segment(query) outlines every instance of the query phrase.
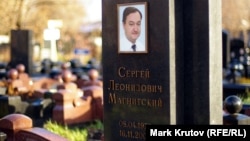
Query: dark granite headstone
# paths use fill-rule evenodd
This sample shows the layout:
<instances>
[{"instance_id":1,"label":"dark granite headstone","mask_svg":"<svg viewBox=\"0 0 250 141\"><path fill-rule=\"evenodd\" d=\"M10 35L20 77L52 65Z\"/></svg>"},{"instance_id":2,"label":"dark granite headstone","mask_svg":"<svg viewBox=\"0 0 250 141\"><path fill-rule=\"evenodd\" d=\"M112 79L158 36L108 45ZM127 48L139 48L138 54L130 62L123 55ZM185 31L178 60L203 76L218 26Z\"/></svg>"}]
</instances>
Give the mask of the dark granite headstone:
<instances>
[{"instance_id":1,"label":"dark granite headstone","mask_svg":"<svg viewBox=\"0 0 250 141\"><path fill-rule=\"evenodd\" d=\"M208 20L209 14L215 14L219 9L220 1L211 3L212 5L208 5L208 0L203 1L195 0L188 0L184 2L181 0L166 0L150 1L118 0L114 1L102 0L102 9L103 23L102 27L103 49L102 51L104 92L104 138L108 141L120 141L145 140L145 130L147 124L217 124L222 122L222 47L217 44L222 44L221 39L221 29L219 25L221 20L209 19L216 22L210 25ZM138 4L145 4L146 14L142 17L147 19L145 25L147 51L142 53L126 52L127 53L119 52L120 42L120 33L122 29L119 12L120 6L134 6ZM211 39L208 30L212 30L214 42L210 44ZM219 60L215 66L212 62L215 60ZM211 7L215 8L212 11L207 9ZM219 19L221 14L216 13ZM200 10L198 13L196 9ZM221 114L217 112L220 110ZM208 49L211 48L212 52Z\"/></svg>"},{"instance_id":2,"label":"dark granite headstone","mask_svg":"<svg viewBox=\"0 0 250 141\"><path fill-rule=\"evenodd\" d=\"M223 59L223 68L226 69L227 69L230 62L230 38L229 33L225 30L223 30L222 33L223 49L223 55L222 53Z\"/></svg>"},{"instance_id":3,"label":"dark granite headstone","mask_svg":"<svg viewBox=\"0 0 250 141\"><path fill-rule=\"evenodd\" d=\"M32 73L32 59L33 55L32 42L32 31L28 30L11 30L11 61L9 65L10 65L9 67L15 68L17 64L24 64L26 69L25 69L27 73Z\"/></svg>"}]
</instances>

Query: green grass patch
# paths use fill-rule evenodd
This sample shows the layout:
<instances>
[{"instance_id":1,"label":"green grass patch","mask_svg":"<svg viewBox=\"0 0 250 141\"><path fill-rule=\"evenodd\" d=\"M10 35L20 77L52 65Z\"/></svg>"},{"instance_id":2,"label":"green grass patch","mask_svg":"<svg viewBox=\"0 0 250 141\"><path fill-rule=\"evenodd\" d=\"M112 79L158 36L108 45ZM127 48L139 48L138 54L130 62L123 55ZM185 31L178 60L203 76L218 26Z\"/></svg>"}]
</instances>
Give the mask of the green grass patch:
<instances>
[{"instance_id":1,"label":"green grass patch","mask_svg":"<svg viewBox=\"0 0 250 141\"><path fill-rule=\"evenodd\" d=\"M101 121L97 120L96 120L92 122L79 124L77 125L68 126L66 125L62 125L55 122L53 122L50 120L49 120L44 124L44 128L67 139L70 141L86 141L89 139L87 138L92 138L95 133L95 132L99 132L99 133L103 131L103 124Z\"/></svg>"},{"instance_id":2,"label":"green grass patch","mask_svg":"<svg viewBox=\"0 0 250 141\"><path fill-rule=\"evenodd\" d=\"M246 97L248 98L242 98L242 102L245 104L250 104L250 97Z\"/></svg>"}]
</instances>

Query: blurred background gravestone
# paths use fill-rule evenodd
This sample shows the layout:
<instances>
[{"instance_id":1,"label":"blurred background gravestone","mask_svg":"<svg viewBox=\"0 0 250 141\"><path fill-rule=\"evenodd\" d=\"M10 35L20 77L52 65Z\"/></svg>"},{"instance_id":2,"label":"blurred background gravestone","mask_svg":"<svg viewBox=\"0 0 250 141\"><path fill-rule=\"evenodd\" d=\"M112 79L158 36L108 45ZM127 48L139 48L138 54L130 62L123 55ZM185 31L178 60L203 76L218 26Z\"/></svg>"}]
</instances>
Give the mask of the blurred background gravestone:
<instances>
[{"instance_id":1,"label":"blurred background gravestone","mask_svg":"<svg viewBox=\"0 0 250 141\"><path fill-rule=\"evenodd\" d=\"M11 59L9 65L9 67L15 68L17 64L24 64L26 69L27 74L28 73L32 73L32 62L33 54L32 56L33 51L32 46L32 31L28 30L11 30Z\"/></svg>"}]
</instances>

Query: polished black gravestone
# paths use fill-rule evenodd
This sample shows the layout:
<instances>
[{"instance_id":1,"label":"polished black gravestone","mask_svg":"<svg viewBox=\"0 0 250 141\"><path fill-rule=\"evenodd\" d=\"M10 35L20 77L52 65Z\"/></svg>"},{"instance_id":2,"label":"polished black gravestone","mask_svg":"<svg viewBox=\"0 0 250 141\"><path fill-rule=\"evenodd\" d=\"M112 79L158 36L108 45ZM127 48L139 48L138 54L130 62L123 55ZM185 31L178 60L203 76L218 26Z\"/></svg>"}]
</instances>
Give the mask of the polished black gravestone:
<instances>
[{"instance_id":1,"label":"polished black gravestone","mask_svg":"<svg viewBox=\"0 0 250 141\"><path fill-rule=\"evenodd\" d=\"M14 68L19 64L24 64L26 69L27 73L32 73L32 60L33 56L32 39L32 31L30 30L11 30L11 59L9 65L9 67Z\"/></svg>"},{"instance_id":2,"label":"polished black gravestone","mask_svg":"<svg viewBox=\"0 0 250 141\"><path fill-rule=\"evenodd\" d=\"M194 0L157 0L159 1L141 0L137 1L131 0L118 0L114 1L102 0L102 28L103 48L102 52L104 92L104 138L108 141L122 141L145 140L145 136L146 125L151 124L222 124L222 52L221 29L220 11L220 1L213 2ZM120 48L122 45L120 40L123 27L120 20L122 15L120 12L122 8L139 5L145 8L142 16L146 21L140 24L146 28L144 32L146 50L139 53L131 52L121 52Z\"/></svg>"},{"instance_id":3,"label":"polished black gravestone","mask_svg":"<svg viewBox=\"0 0 250 141\"><path fill-rule=\"evenodd\" d=\"M222 33L223 49L223 55L222 53L223 59L223 68L226 69L230 66L227 65L230 63L230 39L229 32L228 32L225 30L223 30Z\"/></svg>"}]
</instances>

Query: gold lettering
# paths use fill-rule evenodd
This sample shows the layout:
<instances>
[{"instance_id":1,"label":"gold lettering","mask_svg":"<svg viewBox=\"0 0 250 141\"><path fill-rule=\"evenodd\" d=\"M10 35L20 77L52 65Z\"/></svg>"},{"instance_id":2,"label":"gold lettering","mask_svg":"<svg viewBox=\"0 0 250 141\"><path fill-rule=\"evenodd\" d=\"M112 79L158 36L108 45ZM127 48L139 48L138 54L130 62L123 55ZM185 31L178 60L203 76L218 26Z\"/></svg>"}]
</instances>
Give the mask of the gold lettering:
<instances>
[{"instance_id":1,"label":"gold lettering","mask_svg":"<svg viewBox=\"0 0 250 141\"><path fill-rule=\"evenodd\" d=\"M131 70L127 69L124 67L119 67L118 70L118 76L122 78L142 78L146 79L144 78L148 79L150 77L150 73L149 69L141 70Z\"/></svg>"},{"instance_id":2,"label":"gold lettering","mask_svg":"<svg viewBox=\"0 0 250 141\"><path fill-rule=\"evenodd\" d=\"M120 131L119 132L120 137L125 138L141 139L145 140L145 133L146 125L150 124L148 123L132 121L120 120L118 123L119 127L123 129L118 130Z\"/></svg>"},{"instance_id":3,"label":"gold lettering","mask_svg":"<svg viewBox=\"0 0 250 141\"><path fill-rule=\"evenodd\" d=\"M126 91L135 92L139 92L146 93L144 92L153 93L162 93L163 89L161 85L154 85L142 84L138 84L122 83L117 83L113 80L110 80L110 81L109 85L108 90L117 91Z\"/></svg>"},{"instance_id":4,"label":"gold lettering","mask_svg":"<svg viewBox=\"0 0 250 141\"><path fill-rule=\"evenodd\" d=\"M108 90L114 90L114 80L110 80L110 84L108 88Z\"/></svg>"},{"instance_id":5,"label":"gold lettering","mask_svg":"<svg viewBox=\"0 0 250 141\"><path fill-rule=\"evenodd\" d=\"M124 70L126 69L124 67L120 67L119 69L118 67L118 74L121 78L125 77Z\"/></svg>"},{"instance_id":6,"label":"gold lettering","mask_svg":"<svg viewBox=\"0 0 250 141\"><path fill-rule=\"evenodd\" d=\"M119 120L118 125L119 123L119 127L124 128L129 128L140 129L145 130L146 129L146 125L150 123L138 122L134 121L120 120Z\"/></svg>"},{"instance_id":7,"label":"gold lettering","mask_svg":"<svg viewBox=\"0 0 250 141\"><path fill-rule=\"evenodd\" d=\"M162 99L159 98L157 104L158 107L163 107L163 104Z\"/></svg>"},{"instance_id":8,"label":"gold lettering","mask_svg":"<svg viewBox=\"0 0 250 141\"><path fill-rule=\"evenodd\" d=\"M116 104L116 95L115 94L111 94L110 92L109 97L109 103L113 103Z\"/></svg>"},{"instance_id":9,"label":"gold lettering","mask_svg":"<svg viewBox=\"0 0 250 141\"><path fill-rule=\"evenodd\" d=\"M157 87L160 93L162 93L163 92L162 87L163 86L159 86Z\"/></svg>"},{"instance_id":10,"label":"gold lettering","mask_svg":"<svg viewBox=\"0 0 250 141\"><path fill-rule=\"evenodd\" d=\"M163 105L162 100L161 98L157 99L153 99L141 98L134 98L130 97L118 96L118 95L114 93L110 93L109 96L109 103L114 104L126 105L135 106L141 106L157 108L161 108Z\"/></svg>"}]
</instances>

